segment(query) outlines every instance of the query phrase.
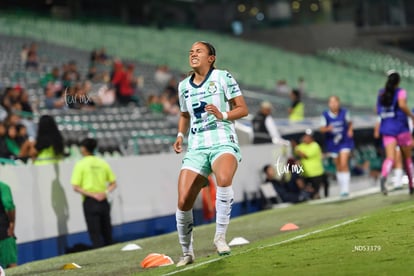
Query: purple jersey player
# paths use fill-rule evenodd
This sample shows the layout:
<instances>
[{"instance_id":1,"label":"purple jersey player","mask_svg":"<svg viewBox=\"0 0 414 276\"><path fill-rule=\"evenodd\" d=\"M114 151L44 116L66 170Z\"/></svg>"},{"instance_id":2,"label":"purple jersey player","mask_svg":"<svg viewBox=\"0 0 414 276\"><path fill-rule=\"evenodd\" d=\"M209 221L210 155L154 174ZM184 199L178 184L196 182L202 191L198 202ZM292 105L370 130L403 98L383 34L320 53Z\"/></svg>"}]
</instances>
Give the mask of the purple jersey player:
<instances>
[{"instance_id":1,"label":"purple jersey player","mask_svg":"<svg viewBox=\"0 0 414 276\"><path fill-rule=\"evenodd\" d=\"M349 194L350 172L348 165L351 151L354 147L352 121L351 123L349 112L340 106L340 101L338 96L332 96L329 98L328 105L329 109L323 112L322 120L321 124L320 131L325 134L325 139L326 149L329 155L334 158L336 169L336 175L340 190L340 197L347 197Z\"/></svg>"},{"instance_id":2,"label":"purple jersey player","mask_svg":"<svg viewBox=\"0 0 414 276\"><path fill-rule=\"evenodd\" d=\"M396 71L391 71L388 75L387 81L384 88L379 91L377 102L377 112L381 119L380 132L382 134L386 157L382 164L381 177L381 189L385 196L387 194L386 181L395 161L395 150L396 146L400 147L402 155L405 171L408 177L410 194L413 194L413 187L412 174L413 166L411 157L412 139L408 120L409 118L413 119L414 115L407 106L407 92L403 89L399 87L400 80L400 76Z\"/></svg>"}]
</instances>

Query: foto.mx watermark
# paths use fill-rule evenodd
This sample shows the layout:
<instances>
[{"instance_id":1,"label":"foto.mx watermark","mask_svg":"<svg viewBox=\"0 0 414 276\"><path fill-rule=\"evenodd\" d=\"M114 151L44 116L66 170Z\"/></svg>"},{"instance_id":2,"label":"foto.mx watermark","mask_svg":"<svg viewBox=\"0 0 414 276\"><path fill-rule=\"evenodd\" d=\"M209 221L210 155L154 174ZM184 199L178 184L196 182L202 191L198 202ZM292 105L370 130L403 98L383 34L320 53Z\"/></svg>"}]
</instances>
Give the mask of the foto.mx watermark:
<instances>
[{"instance_id":1,"label":"foto.mx watermark","mask_svg":"<svg viewBox=\"0 0 414 276\"><path fill-rule=\"evenodd\" d=\"M67 91L69 89L65 89L64 96L64 98L66 106L69 106L75 104L84 104L86 105L94 101L92 99L89 95L85 94L68 94Z\"/></svg>"},{"instance_id":2,"label":"foto.mx watermark","mask_svg":"<svg viewBox=\"0 0 414 276\"><path fill-rule=\"evenodd\" d=\"M277 159L276 164L276 169L279 176L289 173L295 173L300 174L304 172L304 169L302 165L297 163L293 164L288 163L286 164L281 162L280 159L280 155Z\"/></svg>"}]
</instances>

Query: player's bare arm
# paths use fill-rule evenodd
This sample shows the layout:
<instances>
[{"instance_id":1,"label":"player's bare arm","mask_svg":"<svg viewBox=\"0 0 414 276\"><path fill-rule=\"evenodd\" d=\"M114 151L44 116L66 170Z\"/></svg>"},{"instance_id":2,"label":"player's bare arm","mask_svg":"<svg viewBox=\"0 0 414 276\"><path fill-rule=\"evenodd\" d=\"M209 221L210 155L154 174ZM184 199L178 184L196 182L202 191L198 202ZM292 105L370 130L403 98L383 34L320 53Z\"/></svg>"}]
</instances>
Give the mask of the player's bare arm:
<instances>
[{"instance_id":1,"label":"player's bare arm","mask_svg":"<svg viewBox=\"0 0 414 276\"><path fill-rule=\"evenodd\" d=\"M238 96L229 101L232 107L231 111L227 111L227 119L230 120L235 120L239 119L248 115L248 108L246 104L243 96ZM208 104L205 108L206 112L207 112L214 115L217 119L223 119L223 114L216 106L212 104Z\"/></svg>"},{"instance_id":2,"label":"player's bare arm","mask_svg":"<svg viewBox=\"0 0 414 276\"><path fill-rule=\"evenodd\" d=\"M190 116L188 112L181 112L178 124L178 133L181 134L185 134L187 131L189 126L190 120ZM182 135L177 135L176 141L174 142L173 146L174 150L177 154L182 152L182 145L184 138Z\"/></svg>"}]
</instances>

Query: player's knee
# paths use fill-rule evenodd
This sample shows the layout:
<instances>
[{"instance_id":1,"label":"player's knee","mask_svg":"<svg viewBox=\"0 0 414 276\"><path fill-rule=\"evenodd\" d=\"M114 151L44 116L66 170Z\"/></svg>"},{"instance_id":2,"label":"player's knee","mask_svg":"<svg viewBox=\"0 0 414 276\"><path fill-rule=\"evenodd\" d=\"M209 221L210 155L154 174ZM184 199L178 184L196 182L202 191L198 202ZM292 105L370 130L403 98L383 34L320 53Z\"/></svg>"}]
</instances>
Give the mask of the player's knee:
<instances>
[{"instance_id":1,"label":"player's knee","mask_svg":"<svg viewBox=\"0 0 414 276\"><path fill-rule=\"evenodd\" d=\"M224 173L220 173L215 175L216 177L217 185L223 187L231 185L232 180L232 176L228 174Z\"/></svg>"},{"instance_id":2,"label":"player's knee","mask_svg":"<svg viewBox=\"0 0 414 276\"><path fill-rule=\"evenodd\" d=\"M183 211L187 211L191 209L192 207L190 203L184 198L179 198L177 207L178 207L179 210Z\"/></svg>"}]
</instances>

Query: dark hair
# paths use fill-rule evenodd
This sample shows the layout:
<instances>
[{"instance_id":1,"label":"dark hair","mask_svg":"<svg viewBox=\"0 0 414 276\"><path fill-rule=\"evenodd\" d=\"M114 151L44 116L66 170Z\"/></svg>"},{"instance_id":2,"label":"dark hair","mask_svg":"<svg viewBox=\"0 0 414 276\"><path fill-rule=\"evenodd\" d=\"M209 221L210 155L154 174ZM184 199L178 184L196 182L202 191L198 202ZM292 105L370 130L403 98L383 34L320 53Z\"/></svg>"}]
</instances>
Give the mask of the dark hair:
<instances>
[{"instance_id":1,"label":"dark hair","mask_svg":"<svg viewBox=\"0 0 414 276\"><path fill-rule=\"evenodd\" d=\"M299 90L298 89L294 89L293 88L292 93L298 101L299 99L300 101L301 95L301 94Z\"/></svg>"},{"instance_id":2,"label":"dark hair","mask_svg":"<svg viewBox=\"0 0 414 276\"><path fill-rule=\"evenodd\" d=\"M216 56L216 52L215 48L211 43L204 41L199 41L199 43L201 43L207 47L209 51L209 55L213 55Z\"/></svg>"},{"instance_id":3,"label":"dark hair","mask_svg":"<svg viewBox=\"0 0 414 276\"><path fill-rule=\"evenodd\" d=\"M389 106L392 104L396 90L396 89L399 84L400 80L400 75L396 72L392 72L394 73L389 74L386 82L384 91L380 97L380 101L381 105L385 106Z\"/></svg>"},{"instance_id":4,"label":"dark hair","mask_svg":"<svg viewBox=\"0 0 414 276\"><path fill-rule=\"evenodd\" d=\"M63 155L64 151L64 145L63 138L53 117L49 115L42 115L39 120L36 141L36 145L35 147L38 152L51 146L52 146L56 155Z\"/></svg>"},{"instance_id":5,"label":"dark hair","mask_svg":"<svg viewBox=\"0 0 414 276\"><path fill-rule=\"evenodd\" d=\"M263 172L266 173L267 173L267 170L270 169L268 168L272 166L269 164L265 165L263 168Z\"/></svg>"},{"instance_id":6,"label":"dark hair","mask_svg":"<svg viewBox=\"0 0 414 276\"><path fill-rule=\"evenodd\" d=\"M88 152L92 154L95 150L97 146L97 140L92 138L86 138L81 141L80 146L85 147L85 148Z\"/></svg>"}]
</instances>

